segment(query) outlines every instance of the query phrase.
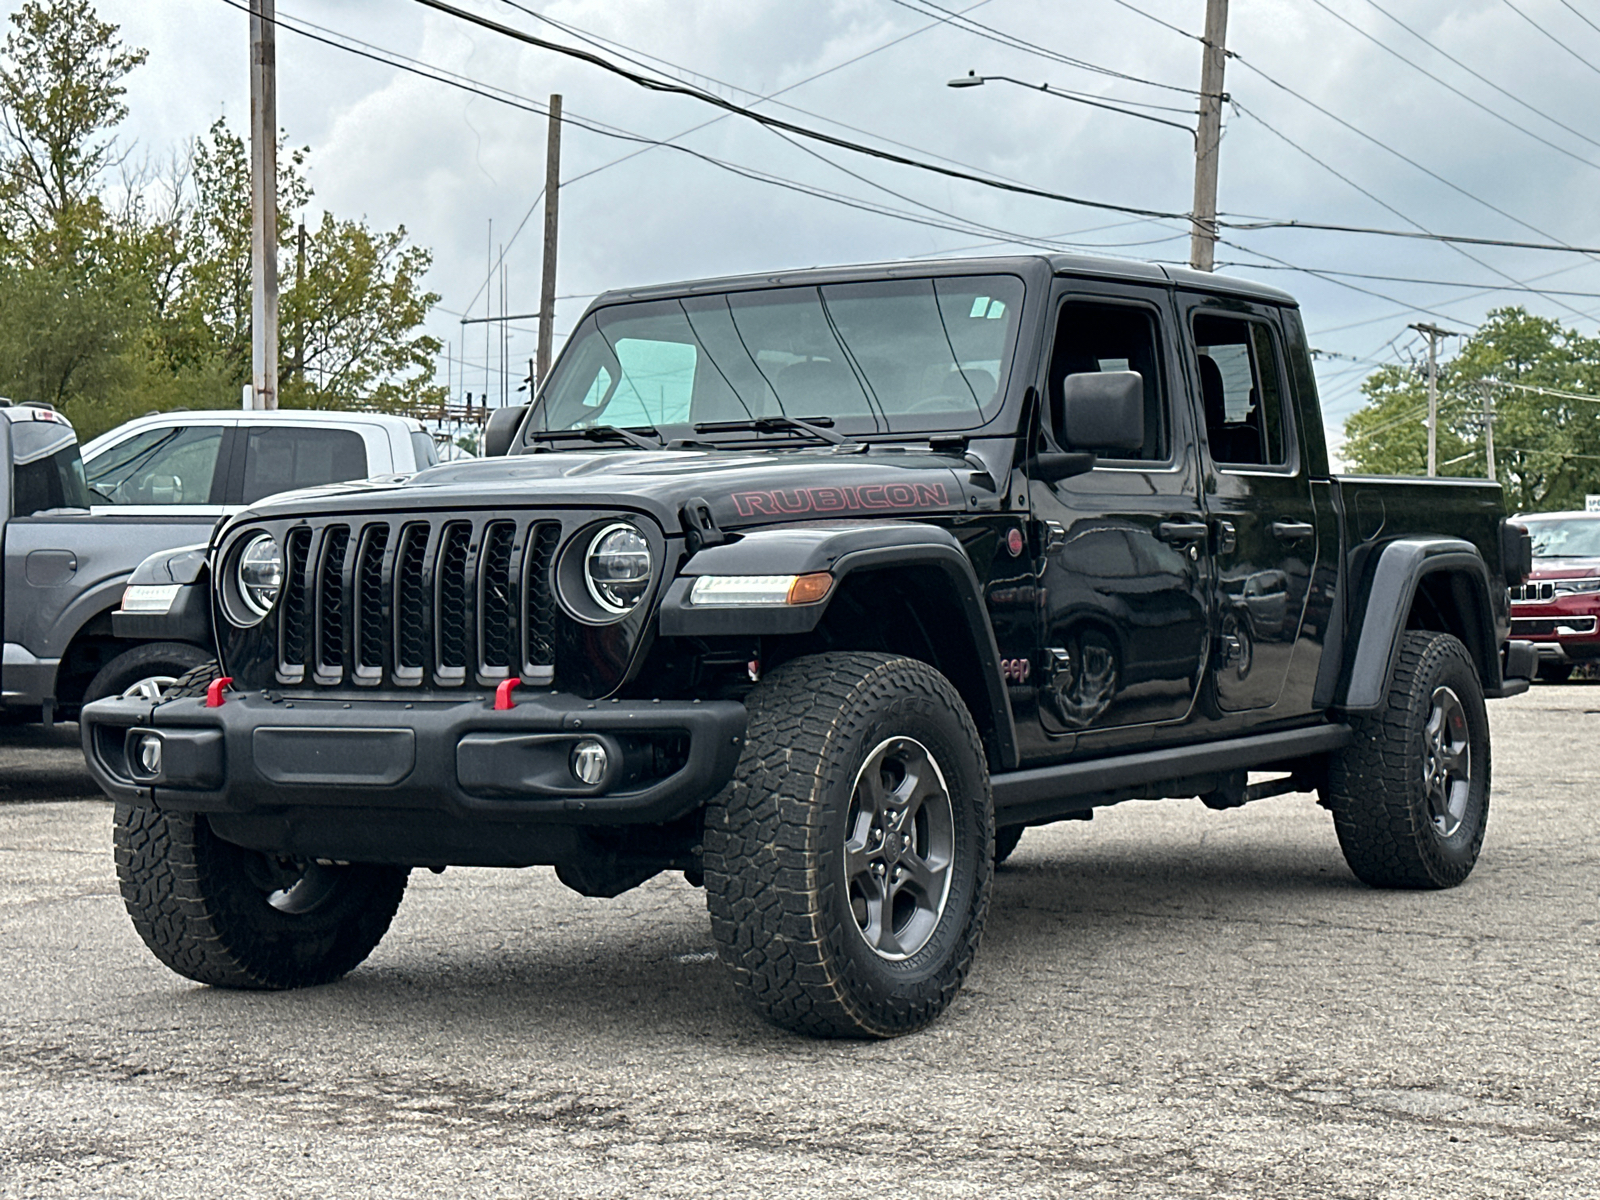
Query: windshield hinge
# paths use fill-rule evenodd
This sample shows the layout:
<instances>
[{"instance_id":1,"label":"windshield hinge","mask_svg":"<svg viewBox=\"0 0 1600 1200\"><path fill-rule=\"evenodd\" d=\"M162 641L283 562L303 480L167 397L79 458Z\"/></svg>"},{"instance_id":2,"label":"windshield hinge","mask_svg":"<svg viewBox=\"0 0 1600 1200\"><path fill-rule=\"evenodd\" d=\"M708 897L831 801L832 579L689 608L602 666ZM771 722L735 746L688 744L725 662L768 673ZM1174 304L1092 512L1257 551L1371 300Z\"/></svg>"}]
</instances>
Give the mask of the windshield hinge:
<instances>
[{"instance_id":1,"label":"windshield hinge","mask_svg":"<svg viewBox=\"0 0 1600 1200\"><path fill-rule=\"evenodd\" d=\"M680 512L688 550L692 555L704 546L720 545L727 541L727 536L717 525L709 505L703 498L695 497L686 502Z\"/></svg>"}]
</instances>

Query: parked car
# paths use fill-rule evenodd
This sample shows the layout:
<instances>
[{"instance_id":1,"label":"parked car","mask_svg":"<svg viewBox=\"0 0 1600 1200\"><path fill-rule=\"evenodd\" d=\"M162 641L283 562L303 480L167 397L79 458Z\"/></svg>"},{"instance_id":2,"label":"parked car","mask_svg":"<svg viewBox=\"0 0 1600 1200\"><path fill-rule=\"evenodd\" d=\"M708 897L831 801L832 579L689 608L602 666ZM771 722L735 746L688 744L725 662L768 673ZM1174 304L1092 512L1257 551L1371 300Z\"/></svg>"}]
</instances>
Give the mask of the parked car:
<instances>
[{"instance_id":1,"label":"parked car","mask_svg":"<svg viewBox=\"0 0 1600 1200\"><path fill-rule=\"evenodd\" d=\"M1513 636L1532 641L1539 658L1538 679L1552 683L1566 682L1578 665L1600 659L1600 514L1581 512L1524 514L1515 519L1532 537L1533 570L1525 582L1511 590Z\"/></svg>"},{"instance_id":2,"label":"parked car","mask_svg":"<svg viewBox=\"0 0 1600 1200\"><path fill-rule=\"evenodd\" d=\"M84 701L127 693L153 696L179 675L211 657L212 650L177 639L135 636L112 619L133 572L148 555L205 541L221 518L280 490L382 475L409 474L436 461L431 438L420 423L409 418L336 412L175 412L140 418L91 441L80 453L72 425L59 415L37 406L6 407L12 487L5 531L3 710L13 718L37 720L73 719ZM32 447L42 436L52 448L43 458Z\"/></svg>"},{"instance_id":3,"label":"parked car","mask_svg":"<svg viewBox=\"0 0 1600 1200\"><path fill-rule=\"evenodd\" d=\"M1319 790L1351 870L1375 887L1448 888L1469 876L1488 828L1490 739L1484 699L1527 690L1533 648L1511 640L1507 587L1527 574L1527 532L1505 522L1499 486L1470 481L1341 478L1330 473L1310 358L1296 302L1280 290L1209 274L1110 260L1040 256L819 270L664 286L601 296L575 329L531 410L496 412L484 436L490 460L437 467L403 481L300 492L254 506L223 525L171 608L210 619L220 661L193 672L162 699L104 699L83 710L83 745L94 776L116 803L114 850L126 908L149 949L178 974L220 987L281 988L328 982L358 965L389 928L412 867L547 865L583 895L614 896L667 869L706 889L712 936L738 993L766 1019L812 1035L888 1036L924 1026L951 1002L972 964L989 906L992 870L1026 828L1127 800L1198 796L1215 809L1292 791Z\"/></svg>"}]
</instances>

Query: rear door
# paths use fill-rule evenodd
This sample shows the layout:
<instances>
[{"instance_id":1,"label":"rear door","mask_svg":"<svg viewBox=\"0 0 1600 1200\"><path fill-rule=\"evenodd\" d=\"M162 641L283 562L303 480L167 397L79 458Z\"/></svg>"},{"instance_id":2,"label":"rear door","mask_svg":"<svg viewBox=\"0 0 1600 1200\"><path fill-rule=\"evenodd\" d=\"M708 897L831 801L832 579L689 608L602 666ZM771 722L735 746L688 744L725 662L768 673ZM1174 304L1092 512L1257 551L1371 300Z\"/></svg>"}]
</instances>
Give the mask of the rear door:
<instances>
[{"instance_id":1,"label":"rear door","mask_svg":"<svg viewBox=\"0 0 1600 1200\"><path fill-rule=\"evenodd\" d=\"M1318 521L1285 366L1282 335L1275 310L1230 298L1180 294L1190 366L1196 376L1205 459L1204 498L1215 560L1217 640L1211 663L1218 705L1224 713L1271 709L1283 693L1300 637L1319 546Z\"/></svg>"},{"instance_id":2,"label":"rear door","mask_svg":"<svg viewBox=\"0 0 1600 1200\"><path fill-rule=\"evenodd\" d=\"M363 434L366 428L334 423L293 422L280 424L247 422L242 425L227 502L232 505L247 505L284 491L363 479L371 475L370 463L382 461L387 451L386 443L381 447L383 454L374 453ZM382 428L373 427L374 437L383 438Z\"/></svg>"},{"instance_id":3,"label":"rear door","mask_svg":"<svg viewBox=\"0 0 1600 1200\"><path fill-rule=\"evenodd\" d=\"M1145 379L1145 445L1138 451L1107 451L1092 472L1053 484L1035 479L1030 485L1040 575L1041 652L1036 673L1040 722L1047 744L1090 750L1161 739L1159 726L1179 727L1189 716L1202 681L1209 647L1208 547L1190 413L1177 372L1177 338L1167 293L1133 286L1072 280L1063 284L1056 300L1054 343L1043 384L1045 435L1061 449L1097 450L1102 448L1062 445L1062 381L1073 373L1134 370Z\"/></svg>"}]
</instances>

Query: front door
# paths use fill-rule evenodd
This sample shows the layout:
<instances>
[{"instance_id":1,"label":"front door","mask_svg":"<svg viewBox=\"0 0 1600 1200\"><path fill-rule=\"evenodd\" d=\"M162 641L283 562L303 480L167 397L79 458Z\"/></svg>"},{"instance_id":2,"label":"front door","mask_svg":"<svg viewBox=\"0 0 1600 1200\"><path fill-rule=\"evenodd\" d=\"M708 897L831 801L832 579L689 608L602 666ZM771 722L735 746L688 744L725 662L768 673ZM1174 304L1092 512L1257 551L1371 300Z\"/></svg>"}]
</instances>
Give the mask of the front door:
<instances>
[{"instance_id":1,"label":"front door","mask_svg":"<svg viewBox=\"0 0 1600 1200\"><path fill-rule=\"evenodd\" d=\"M1094 294L1068 293L1058 300L1055 341L1045 387L1044 429L1060 449L1100 451L1104 448L1064 445L1061 383L1069 374L1136 370L1144 381L1145 442L1140 451L1105 450L1094 471L1053 484L1035 479L1029 487L1040 566L1042 642L1036 677L1042 734L1049 740L1077 734L1076 748L1090 750L1149 740L1151 727L1182 722L1191 714L1209 651L1208 591L1209 549L1194 458L1188 406L1173 402L1182 385L1169 375L1176 345L1169 310L1147 301L1148 292L1106 286Z\"/></svg>"},{"instance_id":2,"label":"front door","mask_svg":"<svg viewBox=\"0 0 1600 1200\"><path fill-rule=\"evenodd\" d=\"M1299 637L1318 549L1317 517L1295 427L1279 333L1270 309L1194 296L1184 305L1207 447L1204 489L1215 554L1218 622L1213 664L1217 704L1225 713L1271 708L1282 694Z\"/></svg>"}]
</instances>

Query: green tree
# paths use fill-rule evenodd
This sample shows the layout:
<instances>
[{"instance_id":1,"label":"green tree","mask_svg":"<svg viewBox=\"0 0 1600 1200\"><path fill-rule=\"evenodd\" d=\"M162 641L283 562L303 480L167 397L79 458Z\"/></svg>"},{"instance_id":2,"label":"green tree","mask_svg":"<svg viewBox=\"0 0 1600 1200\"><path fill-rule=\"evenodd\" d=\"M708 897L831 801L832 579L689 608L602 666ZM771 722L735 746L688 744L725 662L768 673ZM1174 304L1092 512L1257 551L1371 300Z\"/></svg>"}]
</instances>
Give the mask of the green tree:
<instances>
[{"instance_id":1,"label":"green tree","mask_svg":"<svg viewBox=\"0 0 1600 1200\"><path fill-rule=\"evenodd\" d=\"M88 0L30 0L9 18L12 26L0 51L0 392L70 408L126 390L135 373L125 355L136 343L144 319L141 289L117 270L119 232L100 199L106 175L123 157L113 130L127 115L121 80L145 58L145 51L125 47L117 37L117 27L98 21Z\"/></svg>"},{"instance_id":2,"label":"green tree","mask_svg":"<svg viewBox=\"0 0 1600 1200\"><path fill-rule=\"evenodd\" d=\"M1553 321L1514 307L1494 310L1454 357L1439 365L1439 474L1482 477L1486 472L1484 428L1484 380L1521 387L1489 386L1495 416L1494 433L1498 477L1505 487L1508 507L1516 511L1543 511L1582 506L1584 494L1600 492L1600 339L1586 337ZM1382 367L1362 384L1368 404L1346 421L1344 456L1359 471L1383 474L1420 475L1426 472L1426 378L1424 365ZM1530 388L1597 397L1594 402L1548 395Z\"/></svg>"}]
</instances>

